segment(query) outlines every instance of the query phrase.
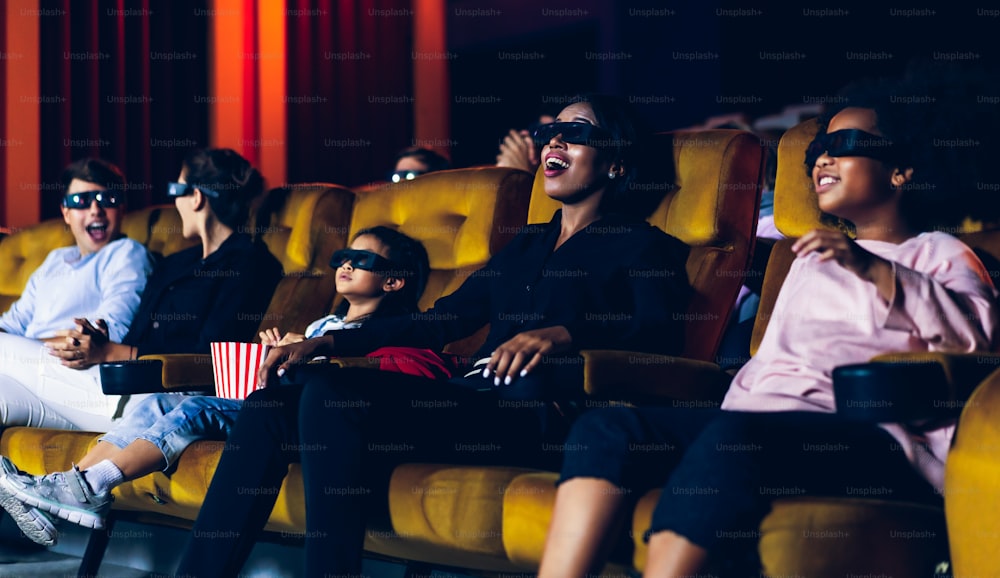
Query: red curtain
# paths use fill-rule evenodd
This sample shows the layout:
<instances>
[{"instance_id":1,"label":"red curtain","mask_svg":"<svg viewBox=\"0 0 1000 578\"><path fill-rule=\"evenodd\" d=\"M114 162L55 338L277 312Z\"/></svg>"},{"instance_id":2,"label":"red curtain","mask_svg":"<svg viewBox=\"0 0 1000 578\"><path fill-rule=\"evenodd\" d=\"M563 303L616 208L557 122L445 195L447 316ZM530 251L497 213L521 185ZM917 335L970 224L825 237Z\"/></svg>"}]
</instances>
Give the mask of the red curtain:
<instances>
[{"instance_id":1,"label":"red curtain","mask_svg":"<svg viewBox=\"0 0 1000 578\"><path fill-rule=\"evenodd\" d=\"M413 138L412 41L412 10L410 0L371 0L349 1L317 0L290 0L287 21L288 178L289 182L327 181L350 186L362 184L381 178L391 170L394 156L400 149L410 145Z\"/></svg>"},{"instance_id":2,"label":"red curtain","mask_svg":"<svg viewBox=\"0 0 1000 578\"><path fill-rule=\"evenodd\" d=\"M100 156L123 167L129 182L131 207L166 202L164 183L176 179L184 153L197 146L208 144L207 103L209 99L207 84L207 11L206 1L96 0L43 0L40 5L41 127L42 219L57 216L60 191L57 180L64 165L83 156Z\"/></svg>"}]
</instances>

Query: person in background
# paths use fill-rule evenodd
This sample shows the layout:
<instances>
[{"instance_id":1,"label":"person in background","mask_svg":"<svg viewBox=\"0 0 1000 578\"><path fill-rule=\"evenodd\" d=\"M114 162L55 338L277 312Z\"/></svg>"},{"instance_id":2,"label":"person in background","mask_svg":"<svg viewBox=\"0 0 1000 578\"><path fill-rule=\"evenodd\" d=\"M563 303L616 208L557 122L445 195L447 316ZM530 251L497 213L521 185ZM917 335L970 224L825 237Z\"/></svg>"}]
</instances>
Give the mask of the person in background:
<instances>
[{"instance_id":1,"label":"person in background","mask_svg":"<svg viewBox=\"0 0 1000 578\"><path fill-rule=\"evenodd\" d=\"M421 147L409 147L399 152L396 157L393 172L386 178L391 182L398 182L412 179L423 174L436 171L451 169L450 161L445 157L430 149Z\"/></svg>"},{"instance_id":2,"label":"person in background","mask_svg":"<svg viewBox=\"0 0 1000 578\"><path fill-rule=\"evenodd\" d=\"M520 169L534 174L540 164L539 149L536 145L532 135L541 126L555 122L555 116L546 113L539 115L538 120L525 129L518 130L512 129L504 137L500 144L498 153L496 157L496 166Z\"/></svg>"}]
</instances>

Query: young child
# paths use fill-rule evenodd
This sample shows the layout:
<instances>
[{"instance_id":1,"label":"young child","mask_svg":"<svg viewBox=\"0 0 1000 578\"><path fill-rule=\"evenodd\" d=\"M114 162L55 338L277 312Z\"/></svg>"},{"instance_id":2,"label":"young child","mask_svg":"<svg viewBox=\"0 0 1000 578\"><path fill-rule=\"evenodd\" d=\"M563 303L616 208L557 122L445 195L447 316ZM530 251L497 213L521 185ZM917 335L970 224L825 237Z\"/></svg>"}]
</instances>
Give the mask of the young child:
<instances>
[{"instance_id":1,"label":"young child","mask_svg":"<svg viewBox=\"0 0 1000 578\"><path fill-rule=\"evenodd\" d=\"M930 426L919 431L896 424L875 425L847 421L836 415L831 374L836 366L867 361L876 354L894 351L984 352L995 348L998 317L995 292L987 272L972 250L947 233L927 232L932 226L954 226L988 167L997 128L975 104L974 95L989 93L957 81L953 73L931 69L897 84L872 85L850 92L847 104L821 118L821 131L807 151L806 162L822 211L853 222L857 238L826 230L809 231L792 246L798 257L787 275L758 353L735 377L720 411L697 411L669 408L623 408L591 412L577 421L565 447L589 449L566 454L539 577L580 576L599 571L633 497L666 481L651 523L646 576L689 576L704 571L709 551L727 549L725 537L743 530L752 536L781 489L795 488L795 495L845 496L858 487L884 487L883 499L940 503L943 466L954 424ZM961 138L978 139L978 150L944 151L939 144ZM898 95L934 96L935 105L899 103ZM835 446L838 451L809 450Z\"/></svg>"},{"instance_id":2,"label":"young child","mask_svg":"<svg viewBox=\"0 0 1000 578\"><path fill-rule=\"evenodd\" d=\"M167 470L190 444L203 439L225 440L242 404L242 400L168 393L151 396L100 439L98 444L70 471L38 476L23 475L5 458L0 458L0 490L9 492L24 503L88 528L101 528L113 500L111 490L123 483L159 470ZM374 227L359 231L349 249L336 252L330 265L336 265L336 288L344 299L336 314L310 325L309 333L356 327L373 316L416 313L429 271L428 255L420 242L387 227ZM278 332L274 329L260 333L265 344L272 344ZM40 533L24 531L30 537ZM79 492L70 492L68 488L79 488ZM292 333L284 339L297 339Z\"/></svg>"}]
</instances>

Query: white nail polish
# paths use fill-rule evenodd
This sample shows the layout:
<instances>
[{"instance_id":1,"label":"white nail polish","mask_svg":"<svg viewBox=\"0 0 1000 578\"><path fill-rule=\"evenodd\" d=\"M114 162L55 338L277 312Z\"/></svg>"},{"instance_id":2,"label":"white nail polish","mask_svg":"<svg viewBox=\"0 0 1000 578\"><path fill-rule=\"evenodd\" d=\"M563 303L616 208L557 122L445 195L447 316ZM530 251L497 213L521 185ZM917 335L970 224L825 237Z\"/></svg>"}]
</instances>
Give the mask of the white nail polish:
<instances>
[{"instance_id":1,"label":"white nail polish","mask_svg":"<svg viewBox=\"0 0 1000 578\"><path fill-rule=\"evenodd\" d=\"M283 368L279 368L276 373L279 377L283 376L285 373L285 369Z\"/></svg>"},{"instance_id":2,"label":"white nail polish","mask_svg":"<svg viewBox=\"0 0 1000 578\"><path fill-rule=\"evenodd\" d=\"M483 370L482 375L483 378L488 378L490 374L490 370L487 368Z\"/></svg>"},{"instance_id":3,"label":"white nail polish","mask_svg":"<svg viewBox=\"0 0 1000 578\"><path fill-rule=\"evenodd\" d=\"M525 377L528 373L527 369L522 369L520 372L520 377Z\"/></svg>"},{"instance_id":4,"label":"white nail polish","mask_svg":"<svg viewBox=\"0 0 1000 578\"><path fill-rule=\"evenodd\" d=\"M499 386L500 384L500 379L497 375L494 380L494 386Z\"/></svg>"},{"instance_id":5,"label":"white nail polish","mask_svg":"<svg viewBox=\"0 0 1000 578\"><path fill-rule=\"evenodd\" d=\"M512 381L512 379L510 375L509 375L505 377L504 382L505 385L510 385Z\"/></svg>"}]
</instances>

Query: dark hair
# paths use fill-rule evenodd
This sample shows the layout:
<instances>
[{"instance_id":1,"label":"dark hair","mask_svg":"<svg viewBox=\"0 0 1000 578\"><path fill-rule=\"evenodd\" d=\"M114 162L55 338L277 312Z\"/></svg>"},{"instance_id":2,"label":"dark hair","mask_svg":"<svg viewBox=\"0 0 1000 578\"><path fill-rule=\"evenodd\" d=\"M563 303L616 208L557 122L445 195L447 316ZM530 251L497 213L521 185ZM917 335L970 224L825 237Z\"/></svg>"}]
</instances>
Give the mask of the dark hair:
<instances>
[{"instance_id":1,"label":"dark hair","mask_svg":"<svg viewBox=\"0 0 1000 578\"><path fill-rule=\"evenodd\" d=\"M354 236L354 240L364 235L370 235L376 238L387 247L387 259L393 264L388 276L403 278L406 282L402 289L386 294L373 316L378 317L411 314L419 311L419 300L423 294L429 276L430 268L428 254L422 243L394 229L384 226L376 226L358 231ZM349 303L344 299L334 313L342 316L346 314Z\"/></svg>"},{"instance_id":2,"label":"dark hair","mask_svg":"<svg viewBox=\"0 0 1000 578\"><path fill-rule=\"evenodd\" d=\"M393 166L401 159L410 157L414 158L428 167L428 172L432 172L442 170L446 170L450 168L450 161L442 155L428 148L418 147L415 146L406 148L399 152L396 157Z\"/></svg>"},{"instance_id":3,"label":"dark hair","mask_svg":"<svg viewBox=\"0 0 1000 578\"><path fill-rule=\"evenodd\" d=\"M110 162L97 158L88 157L78 160L66 166L61 175L60 181L65 195L73 179L77 179L99 185L107 189L126 190L126 179L120 168Z\"/></svg>"},{"instance_id":4,"label":"dark hair","mask_svg":"<svg viewBox=\"0 0 1000 578\"><path fill-rule=\"evenodd\" d=\"M906 186L900 209L909 225L919 230L940 229L955 233L966 217L993 223L1000 221L1000 183L995 176L989 177L1000 152L1000 112L995 104L988 104L983 96L1000 94L1000 86L995 75L979 67L949 62L914 61L909 64L904 74L897 78L864 80L844 88L836 106L826 110L819 120L820 130L825 131L832 117L845 108L856 107L874 109L878 131L892 141L902 161L894 164L913 169L912 179Z\"/></svg>"},{"instance_id":5,"label":"dark hair","mask_svg":"<svg viewBox=\"0 0 1000 578\"><path fill-rule=\"evenodd\" d=\"M198 149L188 153L183 162L184 178L190 185L201 186L220 193L218 198L207 196L210 207L217 218L225 225L235 230L246 226L252 201L263 192L263 179L260 173L243 157L231 149Z\"/></svg>"},{"instance_id":6,"label":"dark hair","mask_svg":"<svg viewBox=\"0 0 1000 578\"><path fill-rule=\"evenodd\" d=\"M601 203L601 211L611 213L647 213L655 207L650 200L642 197L649 197L649 187L645 192L634 186L643 175L646 162L642 155L647 148L646 143L649 132L632 107L619 97L608 95L587 93L571 98L567 105L582 103L589 104L594 114L597 125L609 132L610 137L605 145L597 147L601 159L622 165L625 170L624 175L609 183Z\"/></svg>"}]
</instances>

